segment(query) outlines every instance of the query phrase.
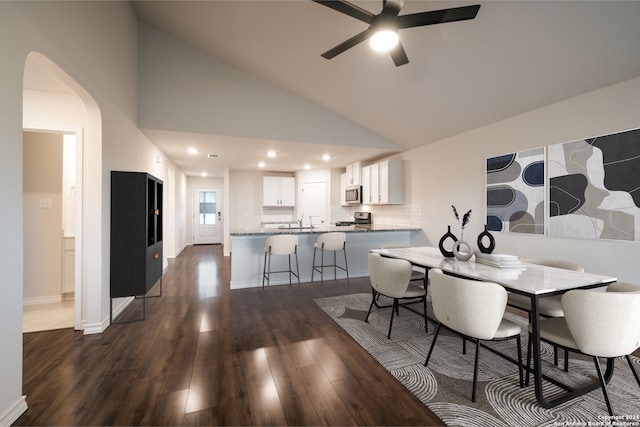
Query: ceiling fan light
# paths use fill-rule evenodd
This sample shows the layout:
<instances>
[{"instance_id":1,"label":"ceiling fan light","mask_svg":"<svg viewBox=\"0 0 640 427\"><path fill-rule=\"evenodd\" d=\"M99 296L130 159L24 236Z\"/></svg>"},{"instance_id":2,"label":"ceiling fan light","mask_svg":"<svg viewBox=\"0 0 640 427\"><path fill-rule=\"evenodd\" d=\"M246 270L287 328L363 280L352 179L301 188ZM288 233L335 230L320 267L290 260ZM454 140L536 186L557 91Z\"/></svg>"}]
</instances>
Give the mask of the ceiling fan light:
<instances>
[{"instance_id":1,"label":"ceiling fan light","mask_svg":"<svg viewBox=\"0 0 640 427\"><path fill-rule=\"evenodd\" d=\"M391 30L382 30L375 33L370 39L370 44L371 48L377 51L382 52L386 52L391 50L398 44L399 38L396 31Z\"/></svg>"}]
</instances>

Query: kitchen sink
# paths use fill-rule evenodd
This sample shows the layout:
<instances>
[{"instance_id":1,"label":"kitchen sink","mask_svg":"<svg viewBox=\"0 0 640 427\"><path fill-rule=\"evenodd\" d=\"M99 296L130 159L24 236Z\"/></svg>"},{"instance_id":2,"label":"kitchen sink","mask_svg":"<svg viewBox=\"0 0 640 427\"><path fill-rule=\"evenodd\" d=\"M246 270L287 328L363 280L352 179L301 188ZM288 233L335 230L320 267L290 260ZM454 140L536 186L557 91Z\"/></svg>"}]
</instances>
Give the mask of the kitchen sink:
<instances>
[{"instance_id":1,"label":"kitchen sink","mask_svg":"<svg viewBox=\"0 0 640 427\"><path fill-rule=\"evenodd\" d=\"M291 224L293 225L289 226L284 225L278 226L278 229L304 230L313 229L318 227L304 226L301 227L296 224Z\"/></svg>"}]
</instances>

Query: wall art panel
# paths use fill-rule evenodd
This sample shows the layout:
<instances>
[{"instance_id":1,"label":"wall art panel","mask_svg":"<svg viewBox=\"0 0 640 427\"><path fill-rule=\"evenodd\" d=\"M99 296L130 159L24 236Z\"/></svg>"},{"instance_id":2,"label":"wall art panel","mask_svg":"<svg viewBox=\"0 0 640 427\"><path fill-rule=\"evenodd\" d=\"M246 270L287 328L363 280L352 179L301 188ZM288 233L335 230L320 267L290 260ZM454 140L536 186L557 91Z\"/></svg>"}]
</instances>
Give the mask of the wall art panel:
<instances>
[{"instance_id":1,"label":"wall art panel","mask_svg":"<svg viewBox=\"0 0 640 427\"><path fill-rule=\"evenodd\" d=\"M640 129L634 130L550 146L548 150L549 174L549 236L597 239L607 239L640 241Z\"/></svg>"},{"instance_id":2,"label":"wall art panel","mask_svg":"<svg viewBox=\"0 0 640 427\"><path fill-rule=\"evenodd\" d=\"M545 151L544 147L500 156L487 159L486 172L487 224L488 230L538 234L544 234L545 201L545 169L544 165Z\"/></svg>"}]
</instances>

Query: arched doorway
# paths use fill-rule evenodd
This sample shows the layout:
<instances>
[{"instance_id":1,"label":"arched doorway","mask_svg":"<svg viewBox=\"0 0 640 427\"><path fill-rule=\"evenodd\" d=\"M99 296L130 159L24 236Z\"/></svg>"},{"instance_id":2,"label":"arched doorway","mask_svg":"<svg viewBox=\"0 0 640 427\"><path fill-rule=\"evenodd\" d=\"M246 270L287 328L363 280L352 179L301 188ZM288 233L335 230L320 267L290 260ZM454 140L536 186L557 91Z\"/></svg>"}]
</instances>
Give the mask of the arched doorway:
<instances>
[{"instance_id":1,"label":"arched doorway","mask_svg":"<svg viewBox=\"0 0 640 427\"><path fill-rule=\"evenodd\" d=\"M96 103L87 91L49 59L40 53L31 52L26 60L23 84L23 129L32 131L60 133L75 136L76 141L73 191L72 204L67 197L67 203L72 208L66 212L73 219L59 226L68 228L66 234L72 234L74 242L71 246L74 256L72 264L74 303L74 328L89 333L102 332L101 328L86 319L100 319L101 278L99 260L101 237L100 227L90 227L89 223L101 219L101 121L99 109ZM45 196L38 199L37 209L47 209L53 205L49 197ZM24 252L25 270L33 267L29 259L31 254ZM26 249L29 242L23 242ZM60 246L65 245L61 239ZM30 225L25 222L25 228ZM98 287L93 289L88 286ZM29 238L25 232L25 238Z\"/></svg>"}]
</instances>

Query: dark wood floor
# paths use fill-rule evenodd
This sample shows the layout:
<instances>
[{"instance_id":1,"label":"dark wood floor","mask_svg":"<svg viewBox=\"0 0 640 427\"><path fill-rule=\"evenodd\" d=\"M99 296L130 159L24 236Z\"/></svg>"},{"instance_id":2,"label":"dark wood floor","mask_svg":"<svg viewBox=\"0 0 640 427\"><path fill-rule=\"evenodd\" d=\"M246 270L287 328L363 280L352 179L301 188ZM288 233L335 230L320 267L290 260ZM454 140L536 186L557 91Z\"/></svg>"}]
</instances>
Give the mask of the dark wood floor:
<instances>
[{"instance_id":1,"label":"dark wood floor","mask_svg":"<svg viewBox=\"0 0 640 427\"><path fill-rule=\"evenodd\" d=\"M317 297L370 291L369 279L352 279L349 287L342 281L272 287L268 293L259 289L229 290L229 260L222 257L220 246L195 246L186 248L166 272L163 283L163 297L147 299L147 320L139 322L112 325L103 334L86 336L70 329L24 334L24 393L27 397L28 410L14 425L435 425L444 425L354 341L312 301Z\"/></svg>"}]
</instances>

